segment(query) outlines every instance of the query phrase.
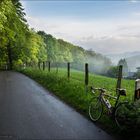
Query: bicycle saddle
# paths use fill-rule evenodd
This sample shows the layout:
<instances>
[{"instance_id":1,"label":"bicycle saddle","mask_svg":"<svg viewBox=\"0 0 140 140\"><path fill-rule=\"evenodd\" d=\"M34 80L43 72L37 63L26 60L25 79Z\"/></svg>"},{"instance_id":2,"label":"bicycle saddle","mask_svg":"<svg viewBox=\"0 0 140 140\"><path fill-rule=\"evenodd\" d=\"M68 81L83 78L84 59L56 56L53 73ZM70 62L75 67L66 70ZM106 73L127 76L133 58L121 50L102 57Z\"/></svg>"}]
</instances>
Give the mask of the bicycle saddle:
<instances>
[{"instance_id":1,"label":"bicycle saddle","mask_svg":"<svg viewBox=\"0 0 140 140\"><path fill-rule=\"evenodd\" d=\"M123 96L126 96L126 89L117 89L119 94Z\"/></svg>"}]
</instances>

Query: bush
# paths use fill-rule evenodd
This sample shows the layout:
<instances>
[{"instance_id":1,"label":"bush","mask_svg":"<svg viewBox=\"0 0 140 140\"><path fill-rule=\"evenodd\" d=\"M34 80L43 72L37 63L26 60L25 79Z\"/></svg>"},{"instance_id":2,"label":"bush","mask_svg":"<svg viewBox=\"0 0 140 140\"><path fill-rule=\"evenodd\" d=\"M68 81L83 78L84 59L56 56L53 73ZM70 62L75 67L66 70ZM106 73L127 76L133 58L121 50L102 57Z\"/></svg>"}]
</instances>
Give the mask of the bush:
<instances>
[{"instance_id":1,"label":"bush","mask_svg":"<svg viewBox=\"0 0 140 140\"><path fill-rule=\"evenodd\" d=\"M107 72L107 76L111 77L116 78L118 74L118 67L116 66L112 66L112 68L111 66Z\"/></svg>"},{"instance_id":2,"label":"bush","mask_svg":"<svg viewBox=\"0 0 140 140\"><path fill-rule=\"evenodd\" d=\"M123 121L125 125L125 127L121 133L123 135L129 139L130 137L132 138L133 136L133 139L139 139L140 135L140 100L135 101L137 102L131 103L127 103L123 109L125 109L125 120L123 117Z\"/></svg>"}]
</instances>

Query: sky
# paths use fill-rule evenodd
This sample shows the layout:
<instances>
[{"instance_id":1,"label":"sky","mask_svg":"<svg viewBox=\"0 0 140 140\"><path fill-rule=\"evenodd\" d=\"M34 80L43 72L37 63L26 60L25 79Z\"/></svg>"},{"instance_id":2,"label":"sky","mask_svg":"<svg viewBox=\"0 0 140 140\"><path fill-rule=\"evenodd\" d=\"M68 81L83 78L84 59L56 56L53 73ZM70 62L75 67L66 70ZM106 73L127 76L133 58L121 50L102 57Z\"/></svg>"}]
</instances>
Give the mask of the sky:
<instances>
[{"instance_id":1,"label":"sky","mask_svg":"<svg viewBox=\"0 0 140 140\"><path fill-rule=\"evenodd\" d=\"M63 39L64 40L87 49L91 49L97 52L104 54L118 54L128 52L140 51L140 1L136 0L112 0L108 1L86 0L75 0L77 1L71 0L41 0L22 0L23 7L25 8L26 16L27 21L31 28L35 28L36 31L41 30L45 31L48 34L52 34L54 37Z\"/></svg>"}]
</instances>

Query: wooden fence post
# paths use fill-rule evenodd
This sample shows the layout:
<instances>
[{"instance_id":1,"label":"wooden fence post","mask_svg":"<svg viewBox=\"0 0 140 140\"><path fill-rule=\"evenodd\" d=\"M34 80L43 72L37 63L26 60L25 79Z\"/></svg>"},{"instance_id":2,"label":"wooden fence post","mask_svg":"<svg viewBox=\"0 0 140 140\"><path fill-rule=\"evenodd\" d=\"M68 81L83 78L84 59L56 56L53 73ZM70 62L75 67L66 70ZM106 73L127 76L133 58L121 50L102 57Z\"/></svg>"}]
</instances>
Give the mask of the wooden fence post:
<instances>
[{"instance_id":1,"label":"wooden fence post","mask_svg":"<svg viewBox=\"0 0 140 140\"><path fill-rule=\"evenodd\" d=\"M85 90L86 94L88 90L88 84L89 76L88 72L89 74L88 67L88 63L85 63Z\"/></svg>"},{"instance_id":2,"label":"wooden fence post","mask_svg":"<svg viewBox=\"0 0 140 140\"><path fill-rule=\"evenodd\" d=\"M68 81L70 78L70 63L68 61L67 66L67 71Z\"/></svg>"},{"instance_id":3,"label":"wooden fence post","mask_svg":"<svg viewBox=\"0 0 140 140\"><path fill-rule=\"evenodd\" d=\"M85 66L85 84L87 87L88 83L88 78L89 80L88 73L88 63L86 63Z\"/></svg>"},{"instance_id":4,"label":"wooden fence post","mask_svg":"<svg viewBox=\"0 0 140 140\"><path fill-rule=\"evenodd\" d=\"M43 60L43 70L45 70L45 62Z\"/></svg>"},{"instance_id":5,"label":"wooden fence post","mask_svg":"<svg viewBox=\"0 0 140 140\"><path fill-rule=\"evenodd\" d=\"M116 92L118 88L121 88L121 84L122 76L122 72L123 66L121 64L119 67L118 76L118 80L117 81Z\"/></svg>"},{"instance_id":6,"label":"wooden fence post","mask_svg":"<svg viewBox=\"0 0 140 140\"><path fill-rule=\"evenodd\" d=\"M135 88L134 97L134 101L138 100L139 98L140 100L140 79L136 79L135 82Z\"/></svg>"},{"instance_id":7,"label":"wooden fence post","mask_svg":"<svg viewBox=\"0 0 140 140\"><path fill-rule=\"evenodd\" d=\"M117 94L119 95L117 97L116 101L117 100L115 104L115 108L117 106L120 95L120 94L118 94L118 90L119 89L121 88L121 84L122 76L122 72L123 66L121 65L120 64L118 74L118 78L116 88L116 94Z\"/></svg>"},{"instance_id":8,"label":"wooden fence post","mask_svg":"<svg viewBox=\"0 0 140 140\"><path fill-rule=\"evenodd\" d=\"M50 73L50 61L48 61L48 70Z\"/></svg>"}]
</instances>

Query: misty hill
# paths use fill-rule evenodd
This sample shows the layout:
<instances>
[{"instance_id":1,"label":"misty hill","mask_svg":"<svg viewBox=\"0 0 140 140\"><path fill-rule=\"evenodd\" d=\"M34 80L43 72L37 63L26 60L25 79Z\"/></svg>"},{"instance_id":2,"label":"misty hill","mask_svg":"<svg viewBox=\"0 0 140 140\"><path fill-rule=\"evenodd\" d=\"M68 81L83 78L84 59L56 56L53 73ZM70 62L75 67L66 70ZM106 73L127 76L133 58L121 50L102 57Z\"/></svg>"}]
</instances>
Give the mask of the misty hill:
<instances>
[{"instance_id":1,"label":"misty hill","mask_svg":"<svg viewBox=\"0 0 140 140\"><path fill-rule=\"evenodd\" d=\"M94 52L93 50L86 50L79 46L77 46L71 43L65 41L61 39L57 39L51 35L49 34L47 34L43 31L38 31L38 34L43 38L46 45L47 55L47 60L52 62L61 64L61 65L68 62L71 62L71 67L76 68L74 69L84 70L84 64L87 63L89 64L89 71L99 73L105 73L111 65L112 64L110 59L105 56L102 55L102 54Z\"/></svg>"},{"instance_id":2,"label":"misty hill","mask_svg":"<svg viewBox=\"0 0 140 140\"><path fill-rule=\"evenodd\" d=\"M117 63L118 65L118 62L120 59L129 58L140 55L140 52L136 51L138 52L135 51L133 52L128 52L117 54L107 54L106 56L111 59L112 63L116 65Z\"/></svg>"},{"instance_id":3,"label":"misty hill","mask_svg":"<svg viewBox=\"0 0 140 140\"><path fill-rule=\"evenodd\" d=\"M130 70L131 71L136 71L136 67L140 67L140 55L135 55L137 56L134 56L126 58L127 64L128 62L128 66Z\"/></svg>"}]
</instances>

